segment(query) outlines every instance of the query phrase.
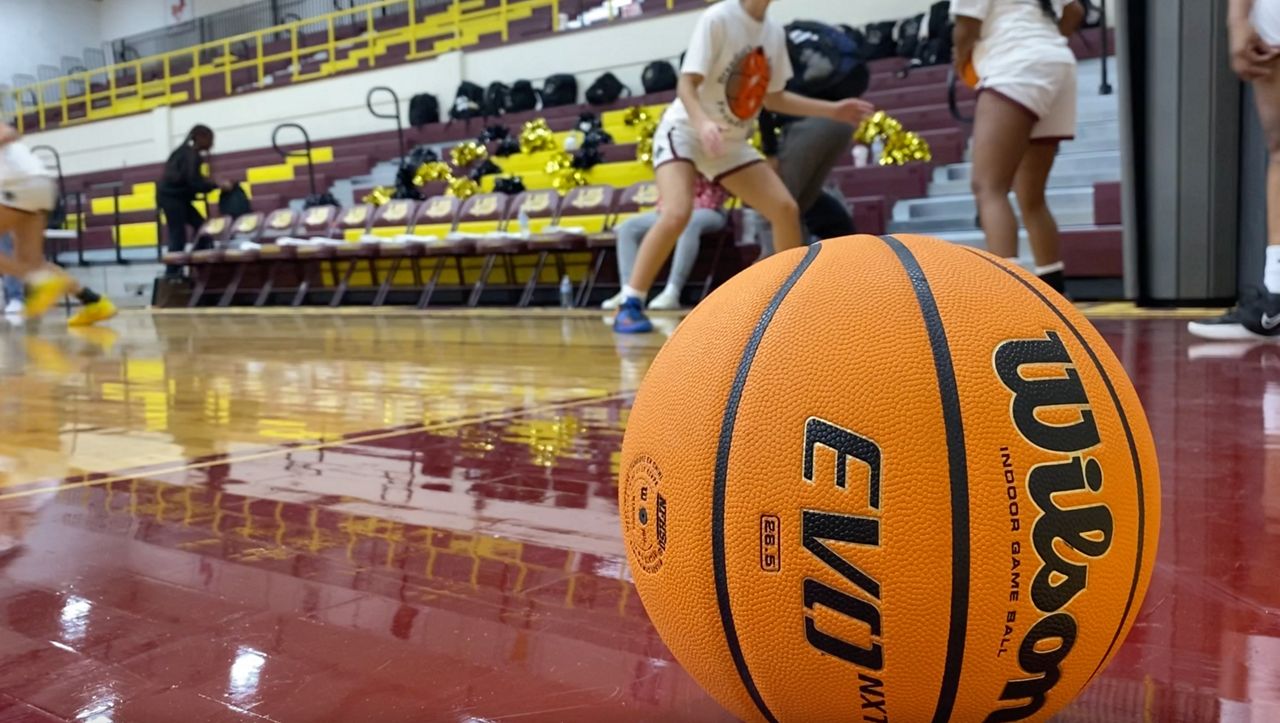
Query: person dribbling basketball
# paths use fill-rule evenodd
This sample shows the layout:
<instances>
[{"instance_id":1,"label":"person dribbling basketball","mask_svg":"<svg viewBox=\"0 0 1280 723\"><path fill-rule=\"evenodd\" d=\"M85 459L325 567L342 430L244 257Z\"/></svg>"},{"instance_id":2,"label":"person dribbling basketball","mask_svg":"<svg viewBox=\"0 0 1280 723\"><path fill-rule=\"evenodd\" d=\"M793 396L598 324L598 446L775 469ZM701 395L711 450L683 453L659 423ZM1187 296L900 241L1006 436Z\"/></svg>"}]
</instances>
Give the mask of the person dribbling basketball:
<instances>
[{"instance_id":1,"label":"person dribbling basketball","mask_svg":"<svg viewBox=\"0 0 1280 723\"><path fill-rule=\"evenodd\" d=\"M762 107L792 116L824 117L855 125L874 110L870 103L855 99L833 102L804 98L784 90L792 72L784 29L765 17L771 0L724 0L704 12L697 22L678 86L678 99L668 108L655 135L653 158L658 189L665 205L663 214L646 236L613 326L618 333L648 333L654 328L642 310L648 292L692 213L694 182L699 172L762 214L773 226L776 250L783 251L802 245L798 206L777 175L748 142Z\"/></svg>"}]
</instances>

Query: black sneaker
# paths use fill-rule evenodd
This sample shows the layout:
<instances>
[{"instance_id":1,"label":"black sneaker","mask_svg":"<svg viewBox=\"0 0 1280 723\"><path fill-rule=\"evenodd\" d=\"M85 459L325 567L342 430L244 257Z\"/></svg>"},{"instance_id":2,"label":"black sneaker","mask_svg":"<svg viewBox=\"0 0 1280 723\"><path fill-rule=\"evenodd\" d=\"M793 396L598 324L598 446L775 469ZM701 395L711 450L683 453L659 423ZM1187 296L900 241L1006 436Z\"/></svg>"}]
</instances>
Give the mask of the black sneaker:
<instances>
[{"instance_id":1,"label":"black sneaker","mask_svg":"<svg viewBox=\"0 0 1280 723\"><path fill-rule=\"evenodd\" d=\"M1280 340L1280 294L1271 294L1261 287L1252 287L1244 290L1236 307L1224 315L1215 319L1188 323L1188 330L1197 337L1213 340Z\"/></svg>"}]
</instances>

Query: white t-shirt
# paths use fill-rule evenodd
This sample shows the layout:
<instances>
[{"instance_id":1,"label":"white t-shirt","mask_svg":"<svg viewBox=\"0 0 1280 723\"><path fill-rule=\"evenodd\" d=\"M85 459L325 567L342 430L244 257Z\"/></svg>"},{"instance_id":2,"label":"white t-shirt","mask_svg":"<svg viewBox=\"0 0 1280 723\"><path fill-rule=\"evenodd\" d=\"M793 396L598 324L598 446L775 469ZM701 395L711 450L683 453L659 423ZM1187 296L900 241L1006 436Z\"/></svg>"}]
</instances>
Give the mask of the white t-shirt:
<instances>
[{"instance_id":1,"label":"white t-shirt","mask_svg":"<svg viewBox=\"0 0 1280 723\"><path fill-rule=\"evenodd\" d=\"M1066 6L1075 0L1050 0L1055 15L1052 19L1046 14L1039 0L953 0L951 10L953 15L974 18L983 22L981 36L974 52L974 62L979 74L985 77L984 66L990 61L1003 65L1007 62L1019 65L1028 62L1075 62L1075 58L1057 24Z\"/></svg>"},{"instance_id":2,"label":"white t-shirt","mask_svg":"<svg viewBox=\"0 0 1280 723\"><path fill-rule=\"evenodd\" d=\"M1280 0L1255 0L1252 12L1252 22L1260 37L1266 42L1274 46L1280 46Z\"/></svg>"},{"instance_id":3,"label":"white t-shirt","mask_svg":"<svg viewBox=\"0 0 1280 723\"><path fill-rule=\"evenodd\" d=\"M793 74L783 28L767 19L763 22L757 21L743 9L739 0L723 0L702 14L697 22L681 73L702 75L704 80L698 91L702 107L708 117L726 129L725 140L745 141L752 133L766 94L783 90ZM690 114L678 98L669 108L668 119L687 122Z\"/></svg>"},{"instance_id":4,"label":"white t-shirt","mask_svg":"<svg viewBox=\"0 0 1280 723\"><path fill-rule=\"evenodd\" d=\"M19 141L15 141L0 147L0 180L28 178L33 176L54 177L54 173L50 171L40 159L34 155L28 147Z\"/></svg>"}]
</instances>

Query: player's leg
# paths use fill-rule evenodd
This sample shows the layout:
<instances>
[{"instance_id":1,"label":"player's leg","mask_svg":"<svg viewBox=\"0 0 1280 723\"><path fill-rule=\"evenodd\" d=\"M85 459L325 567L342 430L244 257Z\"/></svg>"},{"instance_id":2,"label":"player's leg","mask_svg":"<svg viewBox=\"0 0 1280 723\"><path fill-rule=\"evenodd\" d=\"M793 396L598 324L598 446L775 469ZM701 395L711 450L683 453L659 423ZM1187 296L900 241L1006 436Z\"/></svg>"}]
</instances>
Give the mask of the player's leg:
<instances>
[{"instance_id":1,"label":"player's leg","mask_svg":"<svg viewBox=\"0 0 1280 723\"><path fill-rule=\"evenodd\" d=\"M662 210L643 240L628 284L624 286L625 301L620 307L615 322L615 331L622 333L648 333L653 327L643 312L643 305L656 278L670 256L676 241L687 225L692 211L697 170L691 162L674 161L665 163L657 168L655 173Z\"/></svg>"},{"instance_id":2,"label":"player's leg","mask_svg":"<svg viewBox=\"0 0 1280 723\"><path fill-rule=\"evenodd\" d=\"M1003 258L1016 258L1018 254L1018 222L1008 197L1016 174L1029 145L1031 132L1038 119L1026 107L997 91L986 90L979 95L975 113L973 140L972 189L989 251Z\"/></svg>"},{"instance_id":3,"label":"player's leg","mask_svg":"<svg viewBox=\"0 0 1280 723\"><path fill-rule=\"evenodd\" d=\"M693 211L690 220L677 240L670 271L666 285L662 292L649 303L648 308L655 310L672 310L681 308L681 300L682 292L695 265L701 246L701 241L704 236L722 230L727 222L722 212L699 207Z\"/></svg>"},{"instance_id":4,"label":"player's leg","mask_svg":"<svg viewBox=\"0 0 1280 723\"><path fill-rule=\"evenodd\" d=\"M1058 142L1053 140L1033 142L1027 150L1015 176L1014 187L1024 225L1027 230L1036 266L1036 275L1060 293L1064 290L1064 270L1061 259L1059 228L1046 200L1047 183L1057 155Z\"/></svg>"},{"instance_id":5,"label":"player's leg","mask_svg":"<svg viewBox=\"0 0 1280 723\"><path fill-rule=\"evenodd\" d=\"M644 237L657 221L658 216L657 212L648 212L631 217L617 226L615 230L616 242L615 247L620 284L625 287L629 282L639 248ZM602 304L603 310L615 310L625 299L625 292L620 289L619 293Z\"/></svg>"},{"instance_id":6,"label":"player's leg","mask_svg":"<svg viewBox=\"0 0 1280 723\"><path fill-rule=\"evenodd\" d=\"M803 242L798 205L777 174L766 164L762 162L746 166L719 179L719 183L730 193L761 214L769 221L772 228L775 252L780 253L801 246Z\"/></svg>"},{"instance_id":7,"label":"player's leg","mask_svg":"<svg viewBox=\"0 0 1280 723\"><path fill-rule=\"evenodd\" d=\"M1216 340L1267 340L1280 341L1280 62L1274 63L1270 75L1253 82L1257 109L1268 144L1269 158L1267 179L1268 243L1264 258L1262 286L1246 286L1242 291L1236 307L1221 317L1189 323L1188 328L1195 336Z\"/></svg>"}]
</instances>

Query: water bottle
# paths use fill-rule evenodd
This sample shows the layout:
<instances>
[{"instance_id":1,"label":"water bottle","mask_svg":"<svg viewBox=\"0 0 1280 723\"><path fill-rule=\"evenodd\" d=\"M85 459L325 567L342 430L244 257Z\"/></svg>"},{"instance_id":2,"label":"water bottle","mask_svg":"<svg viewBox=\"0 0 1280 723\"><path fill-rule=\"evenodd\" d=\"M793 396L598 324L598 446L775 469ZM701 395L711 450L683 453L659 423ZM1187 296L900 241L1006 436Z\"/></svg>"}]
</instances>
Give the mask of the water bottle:
<instances>
[{"instance_id":1,"label":"water bottle","mask_svg":"<svg viewBox=\"0 0 1280 723\"><path fill-rule=\"evenodd\" d=\"M573 307L573 285L568 275L562 277L559 288L560 302L561 307L567 309Z\"/></svg>"},{"instance_id":2,"label":"water bottle","mask_svg":"<svg viewBox=\"0 0 1280 723\"><path fill-rule=\"evenodd\" d=\"M518 224L521 237L526 239L531 237L530 219L522 204L518 214Z\"/></svg>"}]
</instances>

